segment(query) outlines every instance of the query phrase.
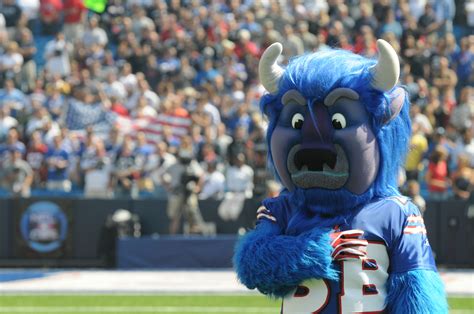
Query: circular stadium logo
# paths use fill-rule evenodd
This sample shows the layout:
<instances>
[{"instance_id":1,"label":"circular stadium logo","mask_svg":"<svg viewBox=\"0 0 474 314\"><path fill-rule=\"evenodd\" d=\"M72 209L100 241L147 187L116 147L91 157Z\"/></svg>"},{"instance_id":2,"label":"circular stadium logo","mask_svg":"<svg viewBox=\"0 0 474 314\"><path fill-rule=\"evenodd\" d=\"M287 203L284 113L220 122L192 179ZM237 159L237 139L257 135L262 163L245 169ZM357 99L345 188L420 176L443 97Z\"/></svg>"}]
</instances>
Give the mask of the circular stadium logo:
<instances>
[{"instance_id":1,"label":"circular stadium logo","mask_svg":"<svg viewBox=\"0 0 474 314\"><path fill-rule=\"evenodd\" d=\"M68 225L66 216L55 203L44 201L34 203L28 207L21 218L20 225L21 234L24 240L28 243L29 247L38 252L44 253L53 251L60 247L65 238L66 238Z\"/></svg>"}]
</instances>

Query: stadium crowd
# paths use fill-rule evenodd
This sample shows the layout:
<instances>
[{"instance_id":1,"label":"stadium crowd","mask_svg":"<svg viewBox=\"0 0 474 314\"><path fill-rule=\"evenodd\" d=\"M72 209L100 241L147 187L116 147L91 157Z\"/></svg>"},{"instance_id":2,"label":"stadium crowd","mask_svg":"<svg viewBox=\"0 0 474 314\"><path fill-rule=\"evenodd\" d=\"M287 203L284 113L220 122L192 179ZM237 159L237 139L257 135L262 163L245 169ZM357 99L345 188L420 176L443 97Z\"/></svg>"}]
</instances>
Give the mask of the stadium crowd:
<instances>
[{"instance_id":1,"label":"stadium crowd","mask_svg":"<svg viewBox=\"0 0 474 314\"><path fill-rule=\"evenodd\" d=\"M376 38L384 38L398 51L401 61L401 81L410 92L413 134L405 170L401 171L401 185L412 198L420 198L420 189L431 199L469 198L474 188L474 2L469 0L377 0L373 1L357 0L109 0L103 13L98 14L86 8L81 0L4 0L1 5L0 32L0 184L8 194L26 196L36 193L52 194L78 191L86 196L103 197L173 196L189 193L201 199L213 198L222 199L229 192L244 198L261 197L278 193L279 187L266 167L265 120L259 109L259 98L264 91L258 82L257 68L260 55L267 46L276 41L283 42L285 63L290 56L337 47L369 57L376 57ZM176 197L174 206L179 207L180 198Z\"/></svg>"}]
</instances>

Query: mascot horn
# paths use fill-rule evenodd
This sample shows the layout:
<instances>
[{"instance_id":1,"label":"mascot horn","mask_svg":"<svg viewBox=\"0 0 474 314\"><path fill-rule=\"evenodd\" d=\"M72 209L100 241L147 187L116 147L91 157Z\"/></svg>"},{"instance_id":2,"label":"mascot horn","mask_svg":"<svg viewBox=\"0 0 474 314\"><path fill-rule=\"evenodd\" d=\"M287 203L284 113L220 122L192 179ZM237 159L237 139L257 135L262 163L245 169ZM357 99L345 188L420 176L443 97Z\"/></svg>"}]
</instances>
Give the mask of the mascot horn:
<instances>
[{"instance_id":1,"label":"mascot horn","mask_svg":"<svg viewBox=\"0 0 474 314\"><path fill-rule=\"evenodd\" d=\"M281 312L290 314L299 313L448 313L443 285L437 272L422 217L416 206L408 199L400 195L397 189L398 168L403 164L410 135L409 105L406 91L397 85L399 74L399 62L397 54L387 42L378 39L379 60L372 60L343 50L328 50L292 58L284 70L277 62L283 47L278 42L272 45L263 53L259 66L260 81L268 92L261 98L261 107L269 120L267 139L269 149L268 162L285 188L278 197L264 200L257 212L257 224L255 229L244 236L236 246L234 265L240 281L250 289L256 288L262 293L283 299Z\"/></svg>"}]
</instances>

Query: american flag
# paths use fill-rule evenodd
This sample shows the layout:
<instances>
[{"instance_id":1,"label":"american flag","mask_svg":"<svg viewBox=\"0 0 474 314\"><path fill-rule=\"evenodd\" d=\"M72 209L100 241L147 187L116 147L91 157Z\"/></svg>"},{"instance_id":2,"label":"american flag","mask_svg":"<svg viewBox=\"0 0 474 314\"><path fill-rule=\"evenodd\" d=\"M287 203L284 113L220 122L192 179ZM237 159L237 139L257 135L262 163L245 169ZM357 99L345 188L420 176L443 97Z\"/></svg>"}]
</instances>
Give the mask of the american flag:
<instances>
[{"instance_id":1,"label":"american flag","mask_svg":"<svg viewBox=\"0 0 474 314\"><path fill-rule=\"evenodd\" d=\"M129 134L135 137L138 132L144 132L149 143L158 143L162 138L163 128L167 126L170 127L171 132L174 136L181 137L189 134L191 124L191 120L189 116L182 116L162 113L155 117L149 117L133 119L131 118L121 116L117 117L116 122L115 122L122 134Z\"/></svg>"},{"instance_id":2,"label":"american flag","mask_svg":"<svg viewBox=\"0 0 474 314\"><path fill-rule=\"evenodd\" d=\"M173 135L179 137L189 134L191 123L189 115L160 114L156 117L134 118L119 116L112 112L108 111L102 106L98 104L87 105L81 102L72 100L69 104L65 119L66 124L68 128L80 137L87 127L92 126L95 134L106 136L112 125L116 125L122 134L127 134L135 137L138 132L144 132L149 143L156 143L160 141L162 137L163 127L169 126Z\"/></svg>"},{"instance_id":3,"label":"american flag","mask_svg":"<svg viewBox=\"0 0 474 314\"><path fill-rule=\"evenodd\" d=\"M94 127L94 130L111 128L109 127L113 122L116 116L111 112L107 111L100 103L92 104L86 104L80 101L75 100L71 98L65 117L65 123L69 130L74 131L83 130L90 126Z\"/></svg>"}]
</instances>

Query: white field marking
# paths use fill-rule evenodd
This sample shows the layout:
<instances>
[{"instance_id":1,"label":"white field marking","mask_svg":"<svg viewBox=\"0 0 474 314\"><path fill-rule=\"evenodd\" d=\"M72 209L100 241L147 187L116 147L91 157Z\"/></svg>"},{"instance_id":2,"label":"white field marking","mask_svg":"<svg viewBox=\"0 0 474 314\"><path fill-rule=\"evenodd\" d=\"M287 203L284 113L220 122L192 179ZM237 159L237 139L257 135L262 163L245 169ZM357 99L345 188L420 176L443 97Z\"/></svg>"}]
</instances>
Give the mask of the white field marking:
<instances>
[{"instance_id":1,"label":"white field marking","mask_svg":"<svg viewBox=\"0 0 474 314\"><path fill-rule=\"evenodd\" d=\"M246 308L242 307L218 307L196 306L126 306L122 307L118 306L84 306L80 307L68 306L61 307L61 306L12 306L8 307L0 307L0 313L250 313L254 314L263 313L275 313L279 310L277 308L263 307L250 307Z\"/></svg>"},{"instance_id":2,"label":"white field marking","mask_svg":"<svg viewBox=\"0 0 474 314\"><path fill-rule=\"evenodd\" d=\"M0 313L124 313L128 312L137 313L245 313L249 314L270 313L274 313L278 309L267 307L253 307L249 308L233 307L178 307L168 306L146 307L122 307L104 306L102 307L93 306L89 307L4 307L0 308ZM473 310L451 310L449 314L468 314L473 313Z\"/></svg>"}]
</instances>

